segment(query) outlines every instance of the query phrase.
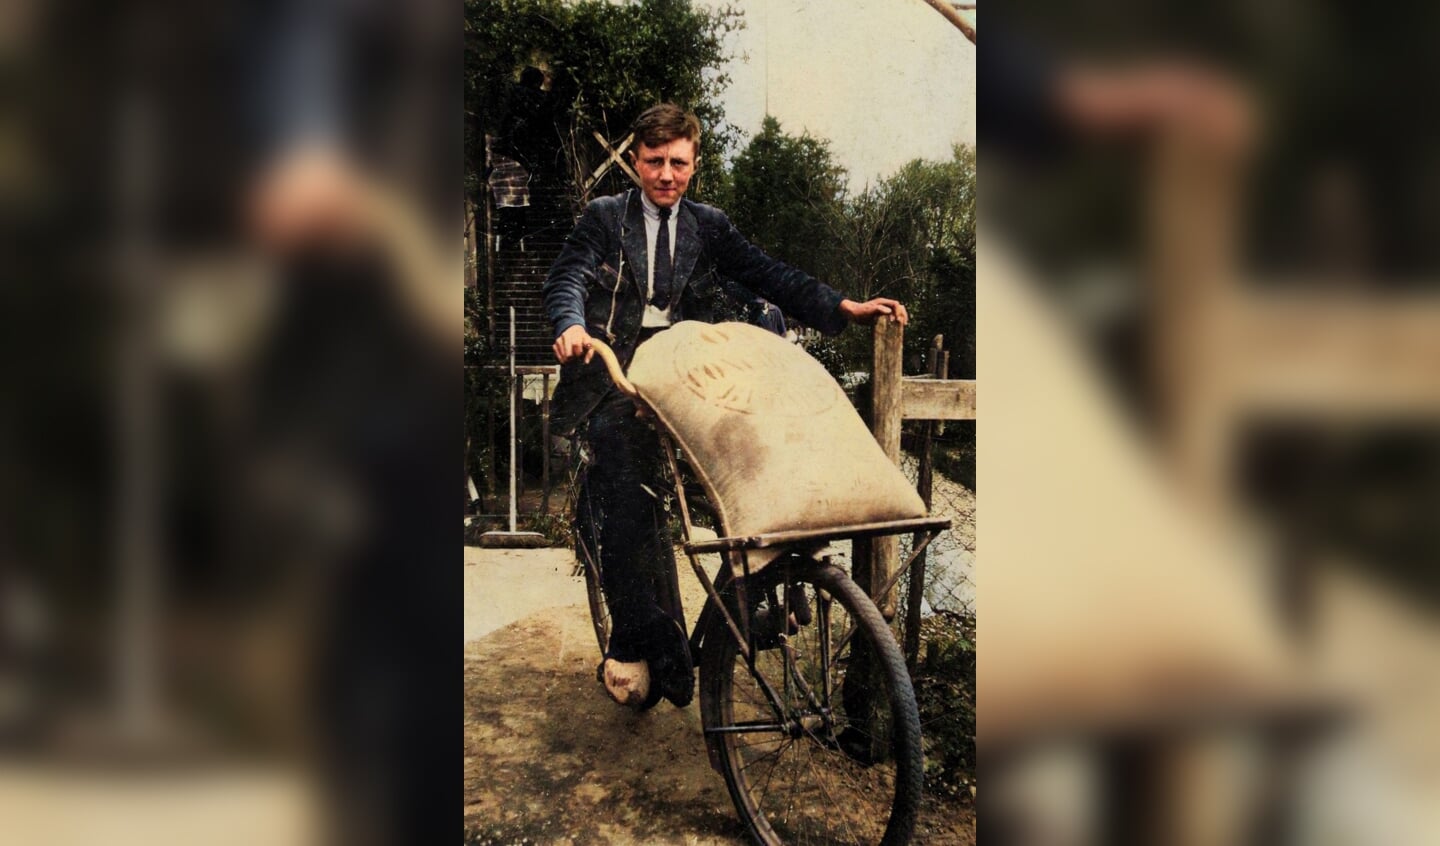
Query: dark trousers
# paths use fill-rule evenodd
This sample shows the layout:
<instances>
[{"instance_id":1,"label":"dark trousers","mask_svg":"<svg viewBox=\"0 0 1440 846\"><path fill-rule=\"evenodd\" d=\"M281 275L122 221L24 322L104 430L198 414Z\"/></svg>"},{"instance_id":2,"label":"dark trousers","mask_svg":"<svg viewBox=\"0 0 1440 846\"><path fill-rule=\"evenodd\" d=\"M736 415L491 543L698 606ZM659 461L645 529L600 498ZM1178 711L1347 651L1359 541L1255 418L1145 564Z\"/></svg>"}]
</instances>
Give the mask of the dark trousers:
<instances>
[{"instance_id":1,"label":"dark trousers","mask_svg":"<svg viewBox=\"0 0 1440 846\"><path fill-rule=\"evenodd\" d=\"M613 623L608 656L623 661L653 660L660 645L654 633L667 615L678 618L679 604L672 600L675 561L662 503L667 487L661 464L663 460L657 433L647 421L635 417L635 404L613 388L592 414L582 431L588 460L577 501L576 533L582 559L588 555L600 565L603 588Z\"/></svg>"}]
</instances>

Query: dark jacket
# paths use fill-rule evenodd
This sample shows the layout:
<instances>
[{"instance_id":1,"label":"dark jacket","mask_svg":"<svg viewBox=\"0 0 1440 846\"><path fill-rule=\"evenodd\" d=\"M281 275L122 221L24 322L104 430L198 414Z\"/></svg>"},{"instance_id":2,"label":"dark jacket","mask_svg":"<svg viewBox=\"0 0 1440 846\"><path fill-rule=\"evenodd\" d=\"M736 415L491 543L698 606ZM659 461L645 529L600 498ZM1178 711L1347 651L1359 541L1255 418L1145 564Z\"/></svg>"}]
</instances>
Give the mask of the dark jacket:
<instances>
[{"instance_id":1,"label":"dark jacket","mask_svg":"<svg viewBox=\"0 0 1440 846\"><path fill-rule=\"evenodd\" d=\"M623 364L628 365L641 329L648 268L646 235L640 190L632 189L622 194L597 199L587 206L550 271L543 289L546 314L557 336L572 325L584 325L590 335L611 344ZM678 207L671 315L672 321L691 320L715 322L727 314L725 277L773 303L807 325L833 336L845 328L846 320L838 308L844 295L806 274L768 256L743 237L720 209L683 199ZM575 361L563 364L552 407L552 425L557 432L568 433L596 407L610 383L598 357L587 366Z\"/></svg>"}]
</instances>

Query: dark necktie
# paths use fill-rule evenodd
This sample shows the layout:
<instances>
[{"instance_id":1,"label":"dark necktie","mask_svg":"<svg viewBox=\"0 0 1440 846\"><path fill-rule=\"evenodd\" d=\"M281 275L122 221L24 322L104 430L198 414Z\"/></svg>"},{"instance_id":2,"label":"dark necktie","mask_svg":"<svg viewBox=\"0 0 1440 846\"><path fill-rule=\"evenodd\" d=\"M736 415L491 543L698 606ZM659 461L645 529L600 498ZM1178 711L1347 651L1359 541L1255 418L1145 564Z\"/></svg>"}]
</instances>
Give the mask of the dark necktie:
<instances>
[{"instance_id":1,"label":"dark necktie","mask_svg":"<svg viewBox=\"0 0 1440 846\"><path fill-rule=\"evenodd\" d=\"M672 209L663 206L659 211L660 224L656 241L653 276L653 292L651 304L662 310L669 308L673 270L668 222Z\"/></svg>"}]
</instances>

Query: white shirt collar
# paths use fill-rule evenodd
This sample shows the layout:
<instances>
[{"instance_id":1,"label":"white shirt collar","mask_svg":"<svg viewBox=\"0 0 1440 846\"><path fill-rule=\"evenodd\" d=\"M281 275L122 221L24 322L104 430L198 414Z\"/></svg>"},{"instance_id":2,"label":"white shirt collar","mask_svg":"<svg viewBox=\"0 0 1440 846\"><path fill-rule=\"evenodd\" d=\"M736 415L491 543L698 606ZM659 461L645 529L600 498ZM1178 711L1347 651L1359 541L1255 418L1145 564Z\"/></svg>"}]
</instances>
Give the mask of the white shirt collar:
<instances>
[{"instance_id":1,"label":"white shirt collar","mask_svg":"<svg viewBox=\"0 0 1440 846\"><path fill-rule=\"evenodd\" d=\"M643 212L647 218L654 221L658 221L660 209L642 191L641 196ZM675 220L675 207L671 207L671 220Z\"/></svg>"}]
</instances>

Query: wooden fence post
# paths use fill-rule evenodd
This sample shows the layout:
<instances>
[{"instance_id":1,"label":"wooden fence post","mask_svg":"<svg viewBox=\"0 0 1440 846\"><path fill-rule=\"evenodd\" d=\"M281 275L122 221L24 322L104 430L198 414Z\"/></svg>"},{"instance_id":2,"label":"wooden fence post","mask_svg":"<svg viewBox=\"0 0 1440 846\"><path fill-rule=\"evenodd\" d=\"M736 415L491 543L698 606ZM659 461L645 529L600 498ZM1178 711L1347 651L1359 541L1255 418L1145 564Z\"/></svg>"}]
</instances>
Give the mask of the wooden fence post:
<instances>
[{"instance_id":1,"label":"wooden fence post","mask_svg":"<svg viewBox=\"0 0 1440 846\"><path fill-rule=\"evenodd\" d=\"M922 550L911 567L905 620L903 649L909 673L913 676L918 663L919 641L927 553ZM932 501L933 473L933 437L937 424L933 421L926 420L921 423L921 439L918 452L917 488L928 514ZM928 364L931 375L943 379L944 373L943 335L935 335L928 356ZM922 542L923 534L917 533L912 540L912 546Z\"/></svg>"},{"instance_id":2,"label":"wooden fence post","mask_svg":"<svg viewBox=\"0 0 1440 846\"><path fill-rule=\"evenodd\" d=\"M872 426L875 438L888 458L894 463L899 464L903 401L902 365L903 361L903 327L889 317L881 317L874 326L874 352L872 376ZM870 582L862 584L887 620L893 619L896 610L894 590L884 596L876 595L899 566L899 536L890 535L856 543L856 548L869 546L869 565L865 573Z\"/></svg>"}]
</instances>

